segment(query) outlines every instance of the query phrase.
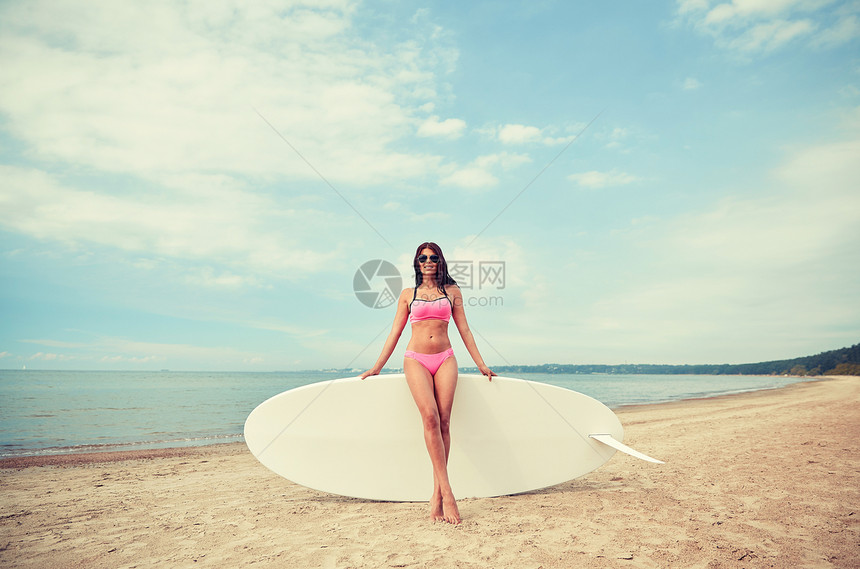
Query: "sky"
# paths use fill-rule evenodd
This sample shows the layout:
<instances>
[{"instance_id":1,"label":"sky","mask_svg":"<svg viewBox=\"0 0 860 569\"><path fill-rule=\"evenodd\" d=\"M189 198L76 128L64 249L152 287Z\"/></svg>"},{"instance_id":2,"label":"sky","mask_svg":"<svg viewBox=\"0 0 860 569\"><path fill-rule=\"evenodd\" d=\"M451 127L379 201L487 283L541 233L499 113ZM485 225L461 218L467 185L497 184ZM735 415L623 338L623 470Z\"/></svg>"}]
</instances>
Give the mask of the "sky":
<instances>
[{"instance_id":1,"label":"sky","mask_svg":"<svg viewBox=\"0 0 860 569\"><path fill-rule=\"evenodd\" d=\"M0 1L0 368L265 371L371 367L395 316L389 295L413 284L411 258L421 241L440 244L466 297L466 317L488 365L553 363L743 363L798 357L856 344L860 333L860 2L823 0L535 1L414 2L326 0L255 3L220 1ZM460 367L473 365L453 325L450 333ZM408 328L387 366L401 367Z\"/></svg>"}]
</instances>

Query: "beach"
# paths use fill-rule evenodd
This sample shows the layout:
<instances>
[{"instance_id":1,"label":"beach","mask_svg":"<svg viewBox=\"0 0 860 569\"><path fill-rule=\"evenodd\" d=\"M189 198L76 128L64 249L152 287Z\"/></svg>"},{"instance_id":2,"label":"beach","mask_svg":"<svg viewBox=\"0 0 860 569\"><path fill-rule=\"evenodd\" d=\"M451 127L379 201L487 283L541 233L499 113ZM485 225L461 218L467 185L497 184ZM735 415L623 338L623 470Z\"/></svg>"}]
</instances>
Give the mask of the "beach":
<instances>
[{"instance_id":1,"label":"beach","mask_svg":"<svg viewBox=\"0 0 860 569\"><path fill-rule=\"evenodd\" d=\"M513 496L459 501L463 522L459 527L428 521L426 503L386 503L334 496L298 486L266 470L241 443L178 449L14 458L0 461L0 567L303 567L616 568L751 568L860 567L860 377L836 377L769 390L712 398L623 408L616 411L625 428L625 443L667 463L656 466L619 453L597 471L555 487Z\"/></svg>"}]
</instances>

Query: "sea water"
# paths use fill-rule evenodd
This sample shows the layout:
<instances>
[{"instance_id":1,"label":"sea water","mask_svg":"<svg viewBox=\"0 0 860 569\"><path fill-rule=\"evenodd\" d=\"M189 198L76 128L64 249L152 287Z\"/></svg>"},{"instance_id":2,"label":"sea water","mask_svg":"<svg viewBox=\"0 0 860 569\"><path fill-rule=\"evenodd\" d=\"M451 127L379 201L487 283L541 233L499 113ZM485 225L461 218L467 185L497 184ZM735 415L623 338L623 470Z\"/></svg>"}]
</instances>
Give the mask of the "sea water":
<instances>
[{"instance_id":1,"label":"sea water","mask_svg":"<svg viewBox=\"0 0 860 569\"><path fill-rule=\"evenodd\" d=\"M206 445L241 440L244 422L248 415L259 403L287 389L345 376L344 372L184 372L66 371L0 371L0 457ZM584 393L613 408L624 405L670 401L780 387L800 380L794 377L697 375L604 375L518 373L516 377L552 384Z\"/></svg>"}]
</instances>

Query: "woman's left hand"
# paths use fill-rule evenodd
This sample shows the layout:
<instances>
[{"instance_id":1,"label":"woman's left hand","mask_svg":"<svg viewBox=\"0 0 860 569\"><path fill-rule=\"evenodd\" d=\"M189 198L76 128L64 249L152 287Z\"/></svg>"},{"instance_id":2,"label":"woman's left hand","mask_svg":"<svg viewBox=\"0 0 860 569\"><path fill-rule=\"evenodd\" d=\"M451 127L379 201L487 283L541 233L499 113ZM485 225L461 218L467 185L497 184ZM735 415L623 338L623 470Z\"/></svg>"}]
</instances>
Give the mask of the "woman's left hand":
<instances>
[{"instance_id":1,"label":"woman's left hand","mask_svg":"<svg viewBox=\"0 0 860 569\"><path fill-rule=\"evenodd\" d=\"M492 377L498 375L491 370L486 366L484 365L482 366L478 366L479 371L485 376L487 377L489 381L492 381Z\"/></svg>"},{"instance_id":2,"label":"woman's left hand","mask_svg":"<svg viewBox=\"0 0 860 569\"><path fill-rule=\"evenodd\" d=\"M379 374L381 370L380 370L376 368L372 368L372 369L366 371L362 374L360 375L360 379L363 380L368 377L370 376L374 376Z\"/></svg>"}]
</instances>

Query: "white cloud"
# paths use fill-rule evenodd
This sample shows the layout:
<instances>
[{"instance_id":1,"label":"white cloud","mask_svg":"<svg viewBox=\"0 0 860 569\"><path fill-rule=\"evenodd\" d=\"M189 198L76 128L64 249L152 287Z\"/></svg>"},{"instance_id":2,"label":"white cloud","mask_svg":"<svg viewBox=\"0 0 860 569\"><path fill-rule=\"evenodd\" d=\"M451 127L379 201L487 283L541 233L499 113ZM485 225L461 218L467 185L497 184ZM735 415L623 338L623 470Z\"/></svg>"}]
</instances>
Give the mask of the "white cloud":
<instances>
[{"instance_id":1,"label":"white cloud","mask_svg":"<svg viewBox=\"0 0 860 569\"><path fill-rule=\"evenodd\" d=\"M267 287L277 278L299 279L330 268L356 227L363 233L369 229L348 207L331 207L330 200L340 200L318 177L317 170L365 214L356 187L427 180L453 172L441 156L407 150L403 140L414 136L422 117L433 110L439 76L457 60L438 27L421 24L405 43L393 46L353 28L354 1L288 0L260 5L232 1L140 5L96 0L85 3L35 0L26 4L0 4L0 112L5 118L2 134L21 148L20 157L38 160L38 168L5 166L0 191L0 228L80 252L97 251L140 271L163 271L177 282L211 288ZM456 138L467 126L461 119L437 120L424 124L423 133ZM461 185L476 187L495 182L476 170L455 175Z\"/></svg>"},{"instance_id":2,"label":"white cloud","mask_svg":"<svg viewBox=\"0 0 860 569\"><path fill-rule=\"evenodd\" d=\"M860 37L860 18L854 15L850 15L841 19L831 27L822 30L817 36L814 43L816 46L826 48L844 44L856 38Z\"/></svg>"},{"instance_id":3,"label":"white cloud","mask_svg":"<svg viewBox=\"0 0 860 569\"><path fill-rule=\"evenodd\" d=\"M729 2L711 2L704 0L678 0L678 15L701 31L712 36L720 47L746 54L765 53L779 49L793 42L804 40L811 45L821 47L831 47L848 42L860 36L860 28L857 21L857 5L843 4L830 0L733 0Z\"/></svg>"},{"instance_id":4,"label":"white cloud","mask_svg":"<svg viewBox=\"0 0 860 569\"><path fill-rule=\"evenodd\" d=\"M540 141L542 137L541 129L536 127L517 124L508 124L499 128L498 133L498 139L505 144L523 144Z\"/></svg>"},{"instance_id":5,"label":"white cloud","mask_svg":"<svg viewBox=\"0 0 860 569\"><path fill-rule=\"evenodd\" d=\"M434 115L425 120L420 126L416 135L423 137L438 137L452 139L460 138L466 127L465 121L458 119L448 119L440 121L438 116Z\"/></svg>"},{"instance_id":6,"label":"white cloud","mask_svg":"<svg viewBox=\"0 0 860 569\"><path fill-rule=\"evenodd\" d=\"M483 167L489 167L497 165L506 170L514 168L531 162L531 158L526 155L513 153L503 152L494 154L479 156L474 162L474 164Z\"/></svg>"},{"instance_id":7,"label":"white cloud","mask_svg":"<svg viewBox=\"0 0 860 569\"><path fill-rule=\"evenodd\" d=\"M732 0L731 2L718 4L709 10L705 18L706 23L720 23L735 19L755 17L773 17L796 8L803 8L811 3L807 0Z\"/></svg>"},{"instance_id":8,"label":"white cloud","mask_svg":"<svg viewBox=\"0 0 860 569\"><path fill-rule=\"evenodd\" d=\"M47 339L24 339L20 342L26 343L30 343L55 348L80 348L88 346L88 344L77 342L60 341Z\"/></svg>"},{"instance_id":9,"label":"white cloud","mask_svg":"<svg viewBox=\"0 0 860 569\"><path fill-rule=\"evenodd\" d=\"M542 144L547 146L551 146L565 144L574 139L576 135L553 136L557 129L553 127L540 128L532 126L517 124L508 124L495 128L483 129L481 132L497 139L504 144L509 145Z\"/></svg>"},{"instance_id":10,"label":"white cloud","mask_svg":"<svg viewBox=\"0 0 860 569\"><path fill-rule=\"evenodd\" d=\"M162 362L173 360L186 362L190 360L202 363L208 362L237 361L257 357L259 355L223 346L203 346L188 344L174 344L138 341L114 337L102 337L87 343L74 343L51 340L25 340L26 342L54 347L64 347L76 351L70 353L38 352L28 356L28 360L35 360L64 362L75 361L87 361L118 364L123 363L137 364L141 363Z\"/></svg>"},{"instance_id":11,"label":"white cloud","mask_svg":"<svg viewBox=\"0 0 860 569\"><path fill-rule=\"evenodd\" d=\"M0 227L41 240L56 241L71 247L95 245L148 256L149 260L162 258L208 264L217 263L234 269L217 276L208 269L184 268L199 283L230 285L256 283L254 275L285 277L315 271L331 262L339 253L335 251L309 250L298 241L303 232L317 232L323 227L356 222L351 218L345 222L330 214L304 207L300 212L278 204L265 195L258 195L234 184L226 186L220 178L185 192L115 195L68 187L50 175L36 170L0 165L0 177L5 181L0 188ZM233 271L251 274L239 277ZM193 178L202 184L206 178ZM137 266L146 267L142 259Z\"/></svg>"},{"instance_id":12,"label":"white cloud","mask_svg":"<svg viewBox=\"0 0 860 569\"><path fill-rule=\"evenodd\" d=\"M772 51L781 47L787 43L800 37L810 35L815 30L815 26L810 20L789 21L779 20L755 25L736 38L728 42L728 47L744 52L765 51Z\"/></svg>"},{"instance_id":13,"label":"white cloud","mask_svg":"<svg viewBox=\"0 0 860 569\"><path fill-rule=\"evenodd\" d=\"M195 359L199 361L210 359L220 360L226 358L239 359L256 355L231 348L219 346L202 346L187 344L174 344L138 341L121 338L103 338L98 341L94 347L100 350L112 351L124 357L145 358L153 358L164 360L172 358L183 359Z\"/></svg>"},{"instance_id":14,"label":"white cloud","mask_svg":"<svg viewBox=\"0 0 860 569\"><path fill-rule=\"evenodd\" d=\"M682 85L683 90L698 90L702 86L701 82L694 78L690 77L684 80L683 87Z\"/></svg>"},{"instance_id":15,"label":"white cloud","mask_svg":"<svg viewBox=\"0 0 860 569\"><path fill-rule=\"evenodd\" d=\"M530 281L532 274L538 270L531 267L530 257L516 239L506 235L495 235L491 238L483 237L476 240L471 235L464 237L463 242L469 245L456 244L446 253L446 259L459 261L471 266L473 280L469 295L477 295L482 293L499 294L506 294L485 282L481 283L480 262L505 262L505 291L510 287L520 286Z\"/></svg>"},{"instance_id":16,"label":"white cloud","mask_svg":"<svg viewBox=\"0 0 860 569\"><path fill-rule=\"evenodd\" d=\"M577 135L567 135L565 136L560 136L556 137L552 136L546 136L545 135L541 142L547 146L552 146L565 144L569 143L575 139Z\"/></svg>"},{"instance_id":17,"label":"white cloud","mask_svg":"<svg viewBox=\"0 0 860 569\"><path fill-rule=\"evenodd\" d=\"M776 346L788 342L803 345L809 333L813 338L835 326L848 330L857 329L860 310L855 291L860 284L860 193L860 170L856 158L860 153L860 138L805 148L788 157L783 166L774 172L769 193L751 196L740 194L723 199L705 211L689 213L673 219L654 220L631 229L625 238L631 251L626 271L637 276L633 286L621 286L594 305L589 326L596 329L623 325L633 338L658 330L666 352L671 353L671 345L692 340L717 352L739 341L763 350L765 336ZM726 338L726 326L733 327L732 338Z\"/></svg>"},{"instance_id":18,"label":"white cloud","mask_svg":"<svg viewBox=\"0 0 860 569\"><path fill-rule=\"evenodd\" d=\"M316 175L257 117L256 109L331 180L362 184L423 176L437 168L439 157L393 151L395 141L414 132L415 93L435 92L436 68L446 56L433 54L434 43L413 42L395 50L382 49L355 36L351 28L352 2L284 2L261 5L242 3L140 4L93 1L84 3L55 1L4 4L0 10L0 110L7 118L5 129L41 159L158 179L167 174L192 170L252 176L284 176L310 180Z\"/></svg>"},{"instance_id":19,"label":"white cloud","mask_svg":"<svg viewBox=\"0 0 860 569\"><path fill-rule=\"evenodd\" d=\"M193 287L201 287L235 289L247 287L249 286L254 287L261 286L261 280L252 275L242 275L227 271L217 271L210 267L202 267L197 269L187 271L184 279L187 284Z\"/></svg>"},{"instance_id":20,"label":"white cloud","mask_svg":"<svg viewBox=\"0 0 860 569\"><path fill-rule=\"evenodd\" d=\"M447 186L454 186L466 189L480 189L492 187L498 184L499 179L486 169L476 166L468 166L457 170L446 176L440 180L440 184Z\"/></svg>"},{"instance_id":21,"label":"white cloud","mask_svg":"<svg viewBox=\"0 0 860 569\"><path fill-rule=\"evenodd\" d=\"M714 262L719 271L735 274L771 272L778 268L782 270L799 269L849 251L856 257L853 245L860 241L860 194L856 190L860 185L860 170L856 158L860 153L860 138L809 147L795 152L773 174L772 191L765 195L756 197L733 196L716 203L710 210L677 218L666 241L674 243L672 257L705 266ZM854 266L848 257L840 261L847 266Z\"/></svg>"},{"instance_id":22,"label":"white cloud","mask_svg":"<svg viewBox=\"0 0 860 569\"><path fill-rule=\"evenodd\" d=\"M31 361L41 360L48 361L68 361L78 359L78 356L71 356L63 354L38 352L31 355L28 359Z\"/></svg>"},{"instance_id":23,"label":"white cloud","mask_svg":"<svg viewBox=\"0 0 860 569\"><path fill-rule=\"evenodd\" d=\"M459 187L467 189L480 189L492 187L498 184L498 179L492 170L496 169L509 170L532 161L527 155L503 152L495 154L480 156L467 166L455 170L442 178L441 184Z\"/></svg>"},{"instance_id":24,"label":"white cloud","mask_svg":"<svg viewBox=\"0 0 860 569\"><path fill-rule=\"evenodd\" d=\"M533 336L546 346L557 342L548 354L566 353L564 361L638 361L674 363L762 361L806 353L810 346L835 347L860 333L860 305L856 292L860 288L860 166L860 137L802 148L786 156L782 166L772 171L765 187L733 189L732 194L694 212L641 219L626 231L610 234L599 248L583 252L571 247L557 263L566 262L567 268L546 266L532 274L523 296L529 315L514 327L520 337ZM500 330L490 337L498 347L509 340L512 352L518 345ZM505 316L513 321L519 313Z\"/></svg>"},{"instance_id":25,"label":"white cloud","mask_svg":"<svg viewBox=\"0 0 860 569\"><path fill-rule=\"evenodd\" d=\"M680 14L685 14L689 12L696 12L706 10L708 6L708 0L678 0L678 10Z\"/></svg>"},{"instance_id":26,"label":"white cloud","mask_svg":"<svg viewBox=\"0 0 860 569\"><path fill-rule=\"evenodd\" d=\"M143 356L137 357L137 356L109 355L100 357L99 361L103 363L115 364L122 363L139 364L143 363L160 362L166 361L166 358L159 356Z\"/></svg>"},{"instance_id":27,"label":"white cloud","mask_svg":"<svg viewBox=\"0 0 860 569\"><path fill-rule=\"evenodd\" d=\"M626 185L640 180L639 178L630 174L615 170L607 172L592 171L570 174L567 178L572 181L581 186L594 189Z\"/></svg>"},{"instance_id":28,"label":"white cloud","mask_svg":"<svg viewBox=\"0 0 860 569\"><path fill-rule=\"evenodd\" d=\"M607 140L605 147L625 153L629 152L629 148L625 146L626 141L630 138L631 134L629 128L615 127L608 134L598 133L595 136L599 139Z\"/></svg>"}]
</instances>

